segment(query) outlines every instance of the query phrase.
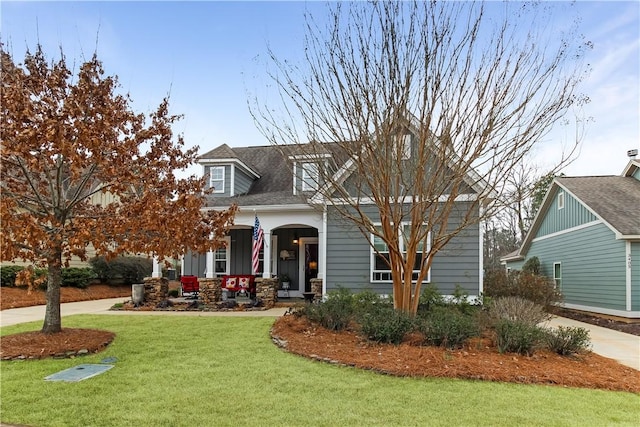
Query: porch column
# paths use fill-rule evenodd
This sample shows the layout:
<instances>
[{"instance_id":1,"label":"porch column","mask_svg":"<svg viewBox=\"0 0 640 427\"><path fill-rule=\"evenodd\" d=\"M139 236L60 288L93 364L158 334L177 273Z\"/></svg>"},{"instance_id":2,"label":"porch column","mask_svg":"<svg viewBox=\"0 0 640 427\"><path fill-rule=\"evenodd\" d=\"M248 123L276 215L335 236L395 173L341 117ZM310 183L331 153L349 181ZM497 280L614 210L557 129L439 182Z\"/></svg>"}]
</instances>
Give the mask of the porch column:
<instances>
[{"instance_id":1,"label":"porch column","mask_svg":"<svg viewBox=\"0 0 640 427\"><path fill-rule=\"evenodd\" d=\"M214 271L215 273L214 265L214 254L213 250L209 250L206 254L206 270L205 277L208 278L214 278Z\"/></svg>"},{"instance_id":2,"label":"porch column","mask_svg":"<svg viewBox=\"0 0 640 427\"><path fill-rule=\"evenodd\" d=\"M271 278L271 233L270 229L268 230L263 229L264 238L263 241L263 271L262 278Z\"/></svg>"},{"instance_id":3,"label":"porch column","mask_svg":"<svg viewBox=\"0 0 640 427\"><path fill-rule=\"evenodd\" d=\"M159 278L161 277L161 273L160 264L157 256L154 256L153 259L153 268L151 277L154 278Z\"/></svg>"}]
</instances>

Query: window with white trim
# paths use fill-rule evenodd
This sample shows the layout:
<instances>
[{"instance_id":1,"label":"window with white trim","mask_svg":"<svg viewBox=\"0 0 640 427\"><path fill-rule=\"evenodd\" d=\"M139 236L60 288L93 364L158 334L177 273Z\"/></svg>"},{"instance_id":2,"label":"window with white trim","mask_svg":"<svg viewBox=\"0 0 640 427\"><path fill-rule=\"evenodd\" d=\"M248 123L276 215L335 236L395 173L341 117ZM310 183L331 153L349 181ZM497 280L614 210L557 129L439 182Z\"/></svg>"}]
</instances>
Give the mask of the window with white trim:
<instances>
[{"instance_id":1,"label":"window with white trim","mask_svg":"<svg viewBox=\"0 0 640 427\"><path fill-rule=\"evenodd\" d=\"M230 237L228 236L224 238L224 246L214 251L214 272L217 277L230 274Z\"/></svg>"},{"instance_id":2,"label":"window with white trim","mask_svg":"<svg viewBox=\"0 0 640 427\"><path fill-rule=\"evenodd\" d=\"M312 191L317 190L318 186L318 176L319 176L317 163L302 163L302 169L301 180L302 182L301 187L302 191Z\"/></svg>"},{"instance_id":3,"label":"window with white trim","mask_svg":"<svg viewBox=\"0 0 640 427\"><path fill-rule=\"evenodd\" d=\"M556 289L559 290L561 289L562 279L562 270L561 263L557 262L553 264L553 276L555 284Z\"/></svg>"},{"instance_id":4,"label":"window with white trim","mask_svg":"<svg viewBox=\"0 0 640 427\"><path fill-rule=\"evenodd\" d=\"M564 192L559 192L557 198L557 202L558 210L560 210L564 208L565 204L565 196Z\"/></svg>"},{"instance_id":5,"label":"window with white trim","mask_svg":"<svg viewBox=\"0 0 640 427\"><path fill-rule=\"evenodd\" d=\"M383 239L371 233L372 244L371 251L371 282L392 282L392 273L388 264L389 258L389 249ZM420 272L420 268L424 251L425 256L430 251L430 231L426 239L427 248L424 248L424 242L419 243L416 253L416 257L412 273L412 280L417 280ZM409 236L410 230L410 224L403 223L399 232L400 249L405 257L406 255L406 240L403 236ZM425 278L424 282L430 283L430 269Z\"/></svg>"},{"instance_id":6,"label":"window with white trim","mask_svg":"<svg viewBox=\"0 0 640 427\"><path fill-rule=\"evenodd\" d=\"M216 166L210 168L210 187L212 188L214 193L224 193L225 177L225 166Z\"/></svg>"}]
</instances>

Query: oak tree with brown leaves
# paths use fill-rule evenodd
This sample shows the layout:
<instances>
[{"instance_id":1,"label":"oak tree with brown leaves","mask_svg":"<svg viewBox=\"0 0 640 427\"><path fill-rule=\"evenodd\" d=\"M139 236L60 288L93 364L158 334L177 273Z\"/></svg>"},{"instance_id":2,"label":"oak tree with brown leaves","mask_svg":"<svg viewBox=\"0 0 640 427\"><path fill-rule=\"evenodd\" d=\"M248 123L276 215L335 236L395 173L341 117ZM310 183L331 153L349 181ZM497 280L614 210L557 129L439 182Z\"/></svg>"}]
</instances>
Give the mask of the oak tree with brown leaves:
<instances>
[{"instance_id":1,"label":"oak tree with brown leaves","mask_svg":"<svg viewBox=\"0 0 640 427\"><path fill-rule=\"evenodd\" d=\"M85 261L89 245L95 248L96 255L147 254L161 259L178 256L190 249L201 251L218 248L222 243L213 236L224 236L233 222L236 206L223 211L201 211L204 201L203 180L195 177L180 178L175 174L195 161L198 147L185 150L182 136L173 137L172 126L180 117L169 113L168 98L162 101L155 112L148 115L133 113L129 94L119 94L118 77L106 76L96 55L81 65L75 77L67 65L64 55L57 61L48 62L39 45L34 53L27 52L23 64L16 63L3 46L1 51L0 124L1 159L2 165L0 211L2 226L2 244L0 254L2 261L23 260L48 267L48 277L46 294L47 306L42 333L61 332L60 299L61 271L74 255Z\"/></svg>"}]
</instances>

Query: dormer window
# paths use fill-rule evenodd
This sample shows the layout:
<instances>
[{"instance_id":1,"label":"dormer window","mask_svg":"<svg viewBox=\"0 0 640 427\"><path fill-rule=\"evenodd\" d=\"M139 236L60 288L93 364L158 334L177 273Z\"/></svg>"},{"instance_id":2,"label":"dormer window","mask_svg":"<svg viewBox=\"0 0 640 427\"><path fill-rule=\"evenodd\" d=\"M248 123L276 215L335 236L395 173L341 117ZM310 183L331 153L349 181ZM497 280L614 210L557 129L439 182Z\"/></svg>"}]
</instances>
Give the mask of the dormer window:
<instances>
[{"instance_id":1,"label":"dormer window","mask_svg":"<svg viewBox=\"0 0 640 427\"><path fill-rule=\"evenodd\" d=\"M302 163L302 185L301 187L302 191L312 191L317 190L318 186L318 165L315 163Z\"/></svg>"},{"instance_id":2,"label":"dormer window","mask_svg":"<svg viewBox=\"0 0 640 427\"><path fill-rule=\"evenodd\" d=\"M210 186L213 190L213 193L224 193L225 177L225 170L224 166L210 167Z\"/></svg>"},{"instance_id":3,"label":"dormer window","mask_svg":"<svg viewBox=\"0 0 640 427\"><path fill-rule=\"evenodd\" d=\"M558 210L560 210L564 208L565 202L565 196L564 192L559 192L558 196L557 197L557 206Z\"/></svg>"}]
</instances>

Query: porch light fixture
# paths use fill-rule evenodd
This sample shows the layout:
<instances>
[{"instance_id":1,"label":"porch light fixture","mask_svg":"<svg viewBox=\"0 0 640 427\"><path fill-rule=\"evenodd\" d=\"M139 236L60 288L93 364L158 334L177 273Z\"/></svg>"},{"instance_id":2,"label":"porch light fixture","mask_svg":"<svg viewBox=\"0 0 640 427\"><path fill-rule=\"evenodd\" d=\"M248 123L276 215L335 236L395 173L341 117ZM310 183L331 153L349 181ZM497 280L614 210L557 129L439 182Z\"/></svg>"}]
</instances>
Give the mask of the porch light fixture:
<instances>
[{"instance_id":1,"label":"porch light fixture","mask_svg":"<svg viewBox=\"0 0 640 427\"><path fill-rule=\"evenodd\" d=\"M297 232L294 232L294 235L293 244L296 245L299 243L298 235Z\"/></svg>"}]
</instances>

